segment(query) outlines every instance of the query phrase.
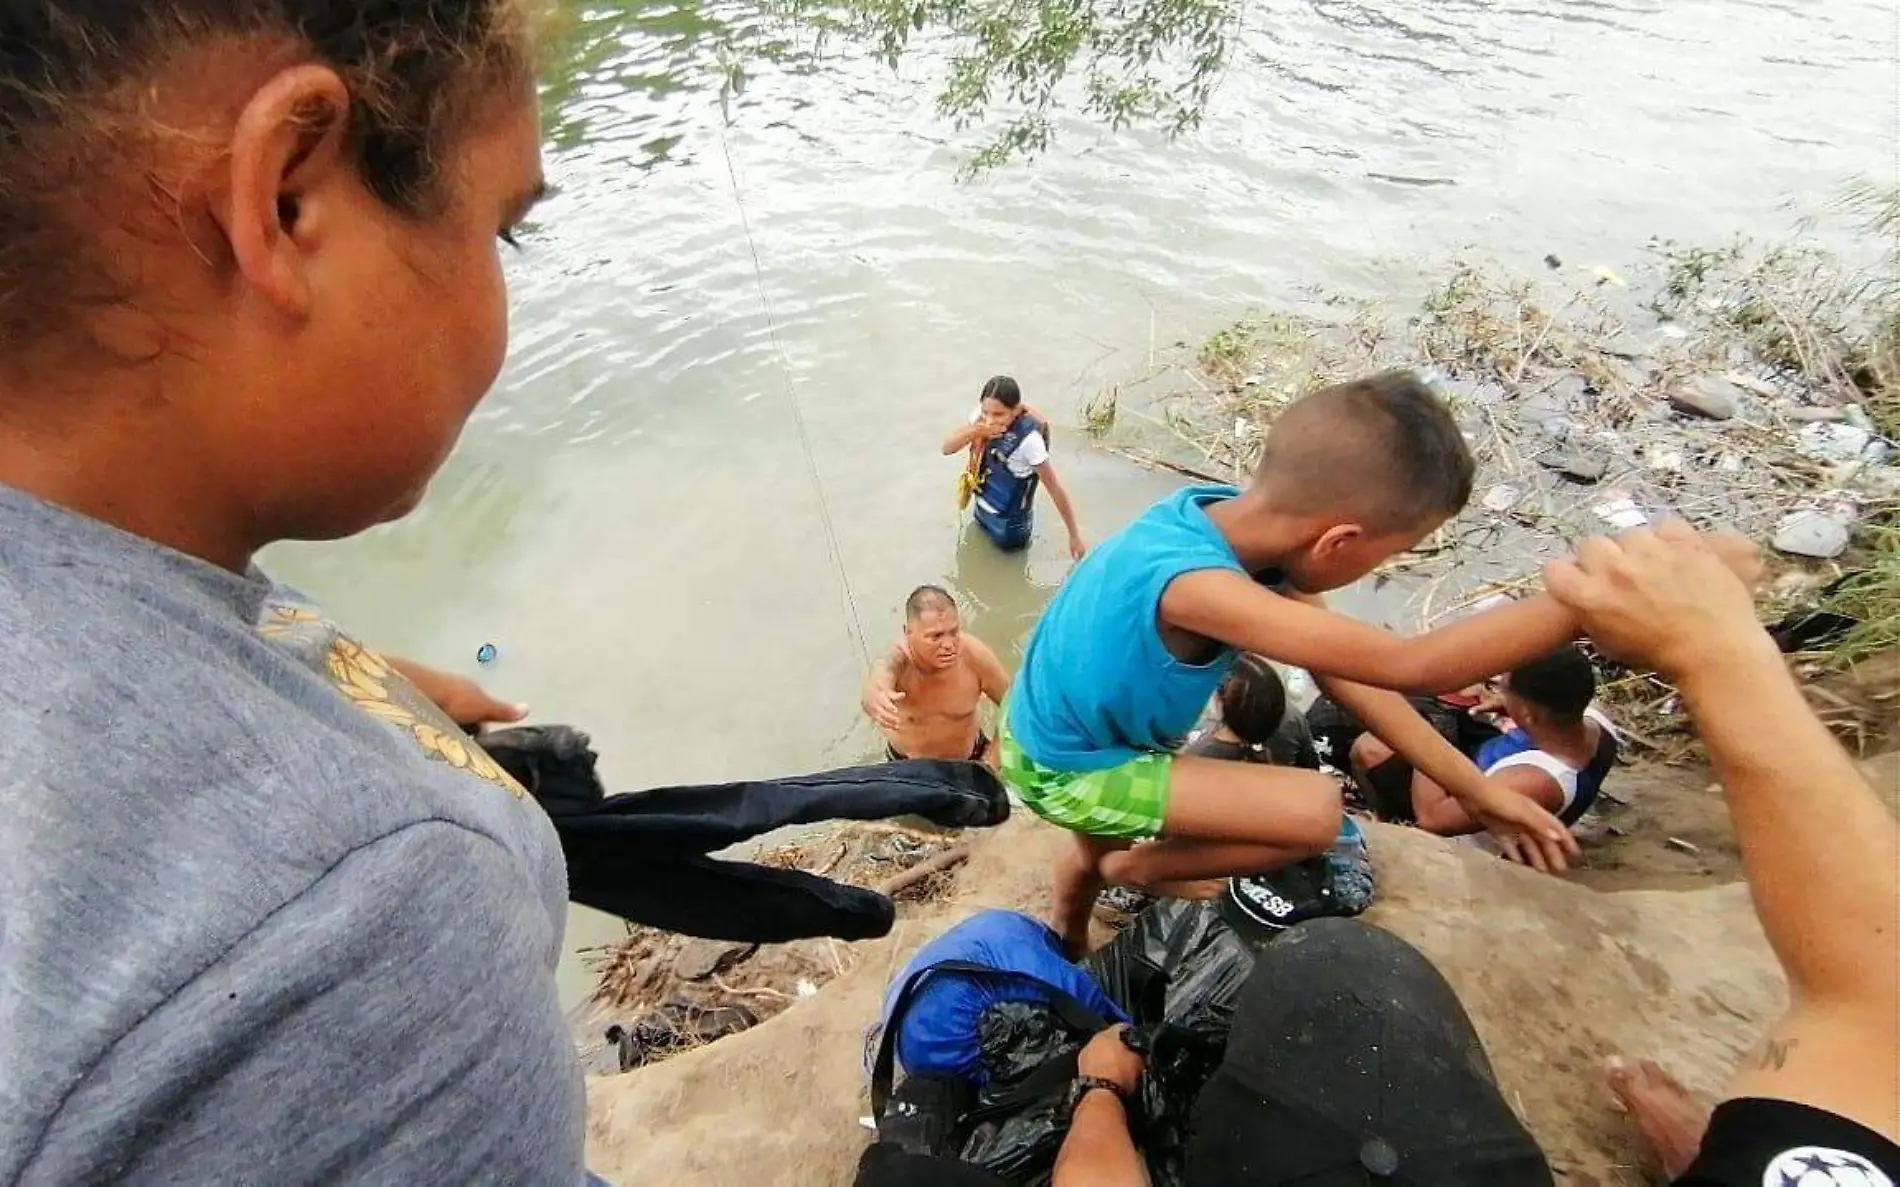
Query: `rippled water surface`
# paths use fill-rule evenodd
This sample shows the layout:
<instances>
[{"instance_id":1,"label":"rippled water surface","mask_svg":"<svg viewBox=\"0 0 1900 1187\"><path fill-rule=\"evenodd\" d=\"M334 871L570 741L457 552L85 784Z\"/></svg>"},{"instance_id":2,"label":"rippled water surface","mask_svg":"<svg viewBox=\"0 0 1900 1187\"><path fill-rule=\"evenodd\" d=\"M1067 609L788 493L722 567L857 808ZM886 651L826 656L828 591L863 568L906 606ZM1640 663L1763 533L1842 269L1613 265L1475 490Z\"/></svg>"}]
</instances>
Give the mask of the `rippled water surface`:
<instances>
[{"instance_id":1,"label":"rippled water surface","mask_svg":"<svg viewBox=\"0 0 1900 1187\"><path fill-rule=\"evenodd\" d=\"M938 120L928 56L895 74L844 44L827 47L822 70L748 60L749 85L722 116L719 40L752 31L744 5L670 6L629 1L577 7L547 96L551 176L562 189L510 265L514 295L512 360L422 509L406 522L342 545L282 551L273 564L376 645L472 672L482 642L500 651L484 677L496 692L594 732L612 788L803 771L866 757L875 741L854 710L862 657L853 618L874 650L892 637L902 597L920 581L952 582L971 599L973 630L1008 650L1067 567L1051 514L1026 564L961 539L951 496L957 464L937 452L988 374L1009 371L1058 423L1074 422L1076 400L1145 366L1153 344L1198 338L1246 308L1290 301L1308 284L1372 293L1412 279L1397 261L1476 245L1507 261L1629 262L1652 235L1716 242L1738 232L1781 233L1853 175L1895 178L1896 10L1874 0L1251 0L1241 43L1202 130L1181 141L1069 123L1050 155L965 184L956 169L982 141ZM1091 535L1106 534L1175 483L1082 446L1075 429L1059 432L1055 454ZM577 911L572 942L594 943L618 930ZM828 517L851 597L830 557Z\"/></svg>"}]
</instances>

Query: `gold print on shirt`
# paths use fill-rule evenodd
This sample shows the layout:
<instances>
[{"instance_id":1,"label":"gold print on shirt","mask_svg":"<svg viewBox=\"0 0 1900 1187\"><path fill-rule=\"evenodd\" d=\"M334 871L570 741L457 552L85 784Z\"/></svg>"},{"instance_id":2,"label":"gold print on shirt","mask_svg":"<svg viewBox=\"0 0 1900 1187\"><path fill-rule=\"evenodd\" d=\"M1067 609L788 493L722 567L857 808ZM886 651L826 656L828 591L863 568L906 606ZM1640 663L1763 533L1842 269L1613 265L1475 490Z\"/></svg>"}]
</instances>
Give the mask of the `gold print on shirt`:
<instances>
[{"instance_id":1,"label":"gold print on shirt","mask_svg":"<svg viewBox=\"0 0 1900 1187\"><path fill-rule=\"evenodd\" d=\"M363 712L406 734L431 758L500 786L518 799L526 798L525 789L468 739L377 653L348 638L311 610L275 602L258 629L262 637L282 642L298 653L320 648L322 668L332 684Z\"/></svg>"}]
</instances>

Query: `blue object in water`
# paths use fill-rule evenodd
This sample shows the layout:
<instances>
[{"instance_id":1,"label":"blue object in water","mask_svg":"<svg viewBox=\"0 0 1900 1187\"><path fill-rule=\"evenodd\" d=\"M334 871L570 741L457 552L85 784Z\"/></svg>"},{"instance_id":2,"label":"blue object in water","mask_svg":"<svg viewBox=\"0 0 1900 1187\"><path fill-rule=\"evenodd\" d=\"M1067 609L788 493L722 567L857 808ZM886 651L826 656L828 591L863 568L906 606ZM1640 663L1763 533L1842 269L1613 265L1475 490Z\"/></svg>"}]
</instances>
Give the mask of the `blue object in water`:
<instances>
[{"instance_id":1,"label":"blue object in water","mask_svg":"<svg viewBox=\"0 0 1900 1187\"><path fill-rule=\"evenodd\" d=\"M498 652L496 646L492 643L485 642L477 649L476 658L479 664L486 665L491 663L497 658Z\"/></svg>"}]
</instances>

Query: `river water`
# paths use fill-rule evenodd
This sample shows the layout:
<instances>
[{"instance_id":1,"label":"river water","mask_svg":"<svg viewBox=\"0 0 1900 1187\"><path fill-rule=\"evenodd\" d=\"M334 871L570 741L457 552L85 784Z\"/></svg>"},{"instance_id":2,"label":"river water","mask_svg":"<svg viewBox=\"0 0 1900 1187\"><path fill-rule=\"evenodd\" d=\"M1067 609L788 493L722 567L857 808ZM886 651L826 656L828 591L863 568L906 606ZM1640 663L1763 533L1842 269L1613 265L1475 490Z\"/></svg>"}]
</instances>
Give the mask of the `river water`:
<instances>
[{"instance_id":1,"label":"river water","mask_svg":"<svg viewBox=\"0 0 1900 1187\"><path fill-rule=\"evenodd\" d=\"M1738 233L1781 234L1854 175L1897 179L1900 18L1884 0L1251 0L1231 66L1200 131L1180 141L1068 121L1047 156L962 184L957 167L983 140L937 118L929 52L895 74L849 45L828 46L823 71L750 59L745 93L723 109L718 89L721 21L746 32L745 7L592 0L575 8L547 89L551 177L561 189L511 261L512 360L421 509L404 522L337 546L281 548L269 562L376 646L481 676L496 693L593 732L611 789L814 770L869 757L877 743L854 709L865 650L887 646L912 586L943 581L965 594L970 627L1008 655L1068 565L1050 512L1028 560L1009 562L961 535L951 496L957 464L937 451L989 374L1008 371L1059 425L1075 424L1077 401L1148 366L1151 351L1317 285L1367 295L1414 283L1412 260L1475 246L1515 267L1629 263L1652 235L1715 243ZM1056 457L1089 534L1099 539L1177 483L1091 449L1074 428L1057 430ZM576 910L570 945L596 944L620 934L612 920ZM586 982L578 959L561 974L570 1001Z\"/></svg>"}]
</instances>

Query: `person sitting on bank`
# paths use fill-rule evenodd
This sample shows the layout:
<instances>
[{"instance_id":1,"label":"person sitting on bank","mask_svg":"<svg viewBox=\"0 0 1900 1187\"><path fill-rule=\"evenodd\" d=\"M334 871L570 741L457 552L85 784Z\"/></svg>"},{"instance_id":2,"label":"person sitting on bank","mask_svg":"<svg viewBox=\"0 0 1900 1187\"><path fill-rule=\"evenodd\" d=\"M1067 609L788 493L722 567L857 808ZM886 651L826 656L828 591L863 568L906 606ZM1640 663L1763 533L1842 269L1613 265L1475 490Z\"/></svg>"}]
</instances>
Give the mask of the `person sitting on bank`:
<instances>
[{"instance_id":1,"label":"person sitting on bank","mask_svg":"<svg viewBox=\"0 0 1900 1187\"><path fill-rule=\"evenodd\" d=\"M1011 682L996 654L981 640L962 632L956 600L943 588L925 584L908 597L903 635L886 656L874 661L865 685L860 706L887 739L887 755L893 762L912 758L993 762L992 745L978 719L979 702L984 696L1000 708Z\"/></svg>"},{"instance_id":2,"label":"person sitting on bank","mask_svg":"<svg viewBox=\"0 0 1900 1187\"><path fill-rule=\"evenodd\" d=\"M1201 758L1320 771L1321 764L1303 714L1291 711L1285 685L1274 665L1257 655L1242 653L1214 695L1212 724L1192 736L1181 753ZM1307 860L1316 864L1314 889L1321 887L1338 914L1356 914L1371 901L1374 887L1361 824L1348 815L1342 817L1339 834L1329 852ZM1123 886L1108 886L1098 897L1097 916L1109 921L1134 915L1161 896L1194 899L1216 898L1229 887L1229 879L1157 883L1148 892ZM1266 887L1286 900L1287 883Z\"/></svg>"},{"instance_id":3,"label":"person sitting on bank","mask_svg":"<svg viewBox=\"0 0 1900 1187\"><path fill-rule=\"evenodd\" d=\"M1033 504L1038 488L1045 486L1067 530L1070 556L1078 561L1088 548L1079 528L1071 501L1050 459L1048 421L1023 404L1019 384L1010 376L994 376L985 384L969 425L954 432L944 441L943 452L947 457L966 451L972 455L964 489L973 495L974 521L986 536L1005 552L1026 549L1033 530Z\"/></svg>"},{"instance_id":4,"label":"person sitting on bank","mask_svg":"<svg viewBox=\"0 0 1900 1187\"><path fill-rule=\"evenodd\" d=\"M1512 671L1499 682L1506 730L1477 748L1473 760L1484 775L1532 799L1568 826L1575 825L1594 804L1606 777L1617 761L1619 746L1615 734L1591 706L1597 683L1590 661L1579 648L1571 644ZM1410 784L1411 818L1422 829L1443 836L1462 836L1480 832L1480 827L1454 798L1423 774L1413 772ZM1353 745L1354 770L1369 773L1393 757L1390 749L1368 732Z\"/></svg>"},{"instance_id":5,"label":"person sitting on bank","mask_svg":"<svg viewBox=\"0 0 1900 1187\"><path fill-rule=\"evenodd\" d=\"M1213 724L1190 739L1184 752L1204 757L1318 770L1321 764L1303 714L1288 711L1288 697L1284 682L1269 661L1251 653L1240 655L1215 694Z\"/></svg>"}]
</instances>

